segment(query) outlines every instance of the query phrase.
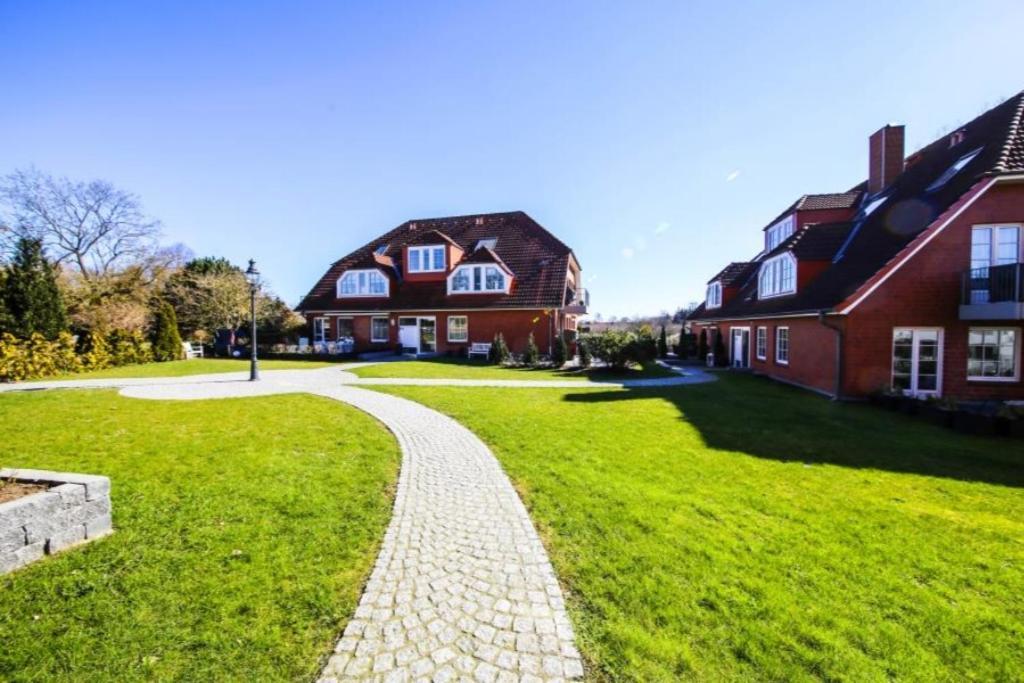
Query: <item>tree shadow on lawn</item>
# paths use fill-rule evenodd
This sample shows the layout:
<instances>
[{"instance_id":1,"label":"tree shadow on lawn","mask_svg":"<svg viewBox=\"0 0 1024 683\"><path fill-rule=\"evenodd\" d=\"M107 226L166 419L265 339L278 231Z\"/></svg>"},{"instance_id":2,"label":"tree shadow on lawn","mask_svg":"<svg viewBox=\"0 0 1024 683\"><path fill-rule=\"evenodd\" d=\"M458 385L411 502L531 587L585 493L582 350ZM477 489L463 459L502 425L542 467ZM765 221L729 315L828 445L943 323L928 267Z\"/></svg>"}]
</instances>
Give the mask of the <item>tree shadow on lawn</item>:
<instances>
[{"instance_id":1,"label":"tree shadow on lawn","mask_svg":"<svg viewBox=\"0 0 1024 683\"><path fill-rule=\"evenodd\" d=\"M681 415L679 419L695 427L708 447L784 462L800 462L889 471L1024 488L1024 442L1014 439L965 435L906 416L864 404L835 402L800 389L755 376L723 374L718 382L677 387L645 388L566 393L564 401L586 403L659 399L671 402Z\"/></svg>"}]
</instances>

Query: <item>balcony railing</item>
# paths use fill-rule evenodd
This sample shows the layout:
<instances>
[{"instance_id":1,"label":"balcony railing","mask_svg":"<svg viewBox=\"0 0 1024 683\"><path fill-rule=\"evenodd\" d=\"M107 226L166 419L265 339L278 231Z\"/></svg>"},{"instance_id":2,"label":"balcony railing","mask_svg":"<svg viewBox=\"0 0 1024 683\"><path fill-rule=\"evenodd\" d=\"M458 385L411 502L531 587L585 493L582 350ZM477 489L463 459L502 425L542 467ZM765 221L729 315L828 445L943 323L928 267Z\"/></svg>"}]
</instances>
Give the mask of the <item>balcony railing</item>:
<instances>
[{"instance_id":1,"label":"balcony railing","mask_svg":"<svg viewBox=\"0 0 1024 683\"><path fill-rule=\"evenodd\" d=\"M1024 319L1024 264L1014 263L969 270L963 273L960 313L960 318L977 320L988 319Z\"/></svg>"},{"instance_id":2,"label":"balcony railing","mask_svg":"<svg viewBox=\"0 0 1024 683\"><path fill-rule=\"evenodd\" d=\"M1024 264L1015 263L968 270L963 275L963 291L961 303L965 305L1007 302L1024 302L1022 287L1022 271Z\"/></svg>"},{"instance_id":3,"label":"balcony railing","mask_svg":"<svg viewBox=\"0 0 1024 683\"><path fill-rule=\"evenodd\" d=\"M589 292L586 288L581 288L576 291L571 303L566 307L565 312L568 313L586 315L590 301Z\"/></svg>"}]
</instances>

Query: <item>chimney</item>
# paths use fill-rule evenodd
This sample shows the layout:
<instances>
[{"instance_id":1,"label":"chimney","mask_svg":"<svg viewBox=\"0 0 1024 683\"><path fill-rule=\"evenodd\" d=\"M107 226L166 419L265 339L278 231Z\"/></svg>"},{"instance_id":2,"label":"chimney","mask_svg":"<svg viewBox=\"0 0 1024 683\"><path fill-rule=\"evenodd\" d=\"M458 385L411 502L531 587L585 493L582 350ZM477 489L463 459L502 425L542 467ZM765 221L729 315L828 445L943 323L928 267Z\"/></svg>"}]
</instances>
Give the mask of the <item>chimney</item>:
<instances>
[{"instance_id":1,"label":"chimney","mask_svg":"<svg viewBox=\"0 0 1024 683\"><path fill-rule=\"evenodd\" d=\"M869 168L868 191L873 194L881 191L888 187L904 169L904 126L889 124L875 132L869 139Z\"/></svg>"}]
</instances>

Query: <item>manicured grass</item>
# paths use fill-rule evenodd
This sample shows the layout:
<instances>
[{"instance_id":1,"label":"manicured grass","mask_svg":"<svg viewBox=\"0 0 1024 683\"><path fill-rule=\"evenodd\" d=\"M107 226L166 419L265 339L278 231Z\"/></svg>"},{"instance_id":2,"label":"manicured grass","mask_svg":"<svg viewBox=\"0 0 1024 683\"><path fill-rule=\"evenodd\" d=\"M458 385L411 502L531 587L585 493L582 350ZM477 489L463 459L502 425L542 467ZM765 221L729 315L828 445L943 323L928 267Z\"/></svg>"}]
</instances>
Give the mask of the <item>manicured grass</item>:
<instances>
[{"instance_id":1,"label":"manicured grass","mask_svg":"<svg viewBox=\"0 0 1024 683\"><path fill-rule=\"evenodd\" d=\"M204 359L196 359L124 366L47 378L42 381L51 380L114 378L174 377L218 373L249 371L249 361L240 359ZM259 360L260 370L297 369L311 369L330 366L331 363L315 361Z\"/></svg>"},{"instance_id":2,"label":"manicured grass","mask_svg":"<svg viewBox=\"0 0 1024 683\"><path fill-rule=\"evenodd\" d=\"M611 381L672 376L672 372L652 363L642 368L638 367L620 372L600 368L563 370L548 368L509 367L492 365L482 360L473 360L441 358L401 361L381 363L352 370L358 376L368 378L431 378L454 379L570 380L589 381Z\"/></svg>"},{"instance_id":3,"label":"manicured grass","mask_svg":"<svg viewBox=\"0 0 1024 683\"><path fill-rule=\"evenodd\" d=\"M306 395L193 402L160 402L123 398L110 391L56 391L0 395L0 466L39 468L103 474L111 477L115 533L0 578L0 681L260 680L265 681L312 680L354 609L389 519L399 453L394 439L373 419L343 404Z\"/></svg>"},{"instance_id":4,"label":"manicured grass","mask_svg":"<svg viewBox=\"0 0 1024 683\"><path fill-rule=\"evenodd\" d=\"M411 387L386 389L452 414L492 445L538 523L559 575L570 592L569 607L594 676L617 680L1021 680L1024 667L1024 449L1020 442L966 437L868 406L835 404L800 391L750 377L725 375L716 383L672 388L633 390L516 389L514 410L509 408L510 389Z\"/></svg>"}]
</instances>

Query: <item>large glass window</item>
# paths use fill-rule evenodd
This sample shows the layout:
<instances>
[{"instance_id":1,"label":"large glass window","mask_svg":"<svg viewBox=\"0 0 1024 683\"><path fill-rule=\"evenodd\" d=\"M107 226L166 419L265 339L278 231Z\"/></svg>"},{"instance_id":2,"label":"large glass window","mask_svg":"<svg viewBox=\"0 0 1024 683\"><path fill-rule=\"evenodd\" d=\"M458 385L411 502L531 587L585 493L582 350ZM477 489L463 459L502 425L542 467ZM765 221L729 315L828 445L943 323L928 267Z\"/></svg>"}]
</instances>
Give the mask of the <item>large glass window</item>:
<instances>
[{"instance_id":1,"label":"large glass window","mask_svg":"<svg viewBox=\"0 0 1024 683\"><path fill-rule=\"evenodd\" d=\"M388 280L381 272L374 270L361 270L359 271L348 271L340 279L338 285L338 297L361 296L388 296Z\"/></svg>"},{"instance_id":2,"label":"large glass window","mask_svg":"<svg viewBox=\"0 0 1024 683\"><path fill-rule=\"evenodd\" d=\"M458 267L450 278L450 292L504 292L507 286L506 275L501 269L496 266L467 265Z\"/></svg>"},{"instance_id":3,"label":"large glass window","mask_svg":"<svg viewBox=\"0 0 1024 683\"><path fill-rule=\"evenodd\" d=\"M767 351L767 327L758 327L756 331L756 357L761 360L765 360Z\"/></svg>"},{"instance_id":4,"label":"large glass window","mask_svg":"<svg viewBox=\"0 0 1024 683\"><path fill-rule=\"evenodd\" d=\"M382 342L387 342L389 337L389 322L387 317L373 317L371 320L371 342L377 343Z\"/></svg>"},{"instance_id":5,"label":"large glass window","mask_svg":"<svg viewBox=\"0 0 1024 683\"><path fill-rule=\"evenodd\" d=\"M893 334L892 388L912 395L933 394L938 393L939 383L939 371L941 352L941 331L937 329L895 328Z\"/></svg>"},{"instance_id":6,"label":"large glass window","mask_svg":"<svg viewBox=\"0 0 1024 683\"><path fill-rule=\"evenodd\" d=\"M417 247L409 247L408 251L409 257L408 272L436 272L446 270L445 248L442 246L419 246Z\"/></svg>"},{"instance_id":7,"label":"large glass window","mask_svg":"<svg viewBox=\"0 0 1024 683\"><path fill-rule=\"evenodd\" d=\"M765 239L766 240L765 247L766 253L772 250L793 234L795 223L794 217L790 215L767 229Z\"/></svg>"},{"instance_id":8,"label":"large glass window","mask_svg":"<svg viewBox=\"0 0 1024 683\"><path fill-rule=\"evenodd\" d=\"M993 328L989 329L973 328L968 331L968 351L967 374L968 378L980 380L1013 380L1018 378L1017 363L1017 347L1018 333L1016 328Z\"/></svg>"},{"instance_id":9,"label":"large glass window","mask_svg":"<svg viewBox=\"0 0 1024 683\"><path fill-rule=\"evenodd\" d=\"M766 298L788 294L796 293L796 260L791 254L785 253L762 263L759 275L759 298Z\"/></svg>"},{"instance_id":10,"label":"large glass window","mask_svg":"<svg viewBox=\"0 0 1024 683\"><path fill-rule=\"evenodd\" d=\"M468 342L468 316L448 316L447 332L448 342Z\"/></svg>"},{"instance_id":11,"label":"large glass window","mask_svg":"<svg viewBox=\"0 0 1024 683\"><path fill-rule=\"evenodd\" d=\"M487 290L504 290L504 277L500 270L496 267L489 266L485 268L486 280L485 284Z\"/></svg>"},{"instance_id":12,"label":"large glass window","mask_svg":"<svg viewBox=\"0 0 1024 683\"><path fill-rule=\"evenodd\" d=\"M789 364L790 348L789 327L776 327L775 334L775 359L777 363L784 364Z\"/></svg>"},{"instance_id":13,"label":"large glass window","mask_svg":"<svg viewBox=\"0 0 1024 683\"><path fill-rule=\"evenodd\" d=\"M313 339L314 343L321 343L326 341L327 319L325 318L314 318L313 323Z\"/></svg>"}]
</instances>

